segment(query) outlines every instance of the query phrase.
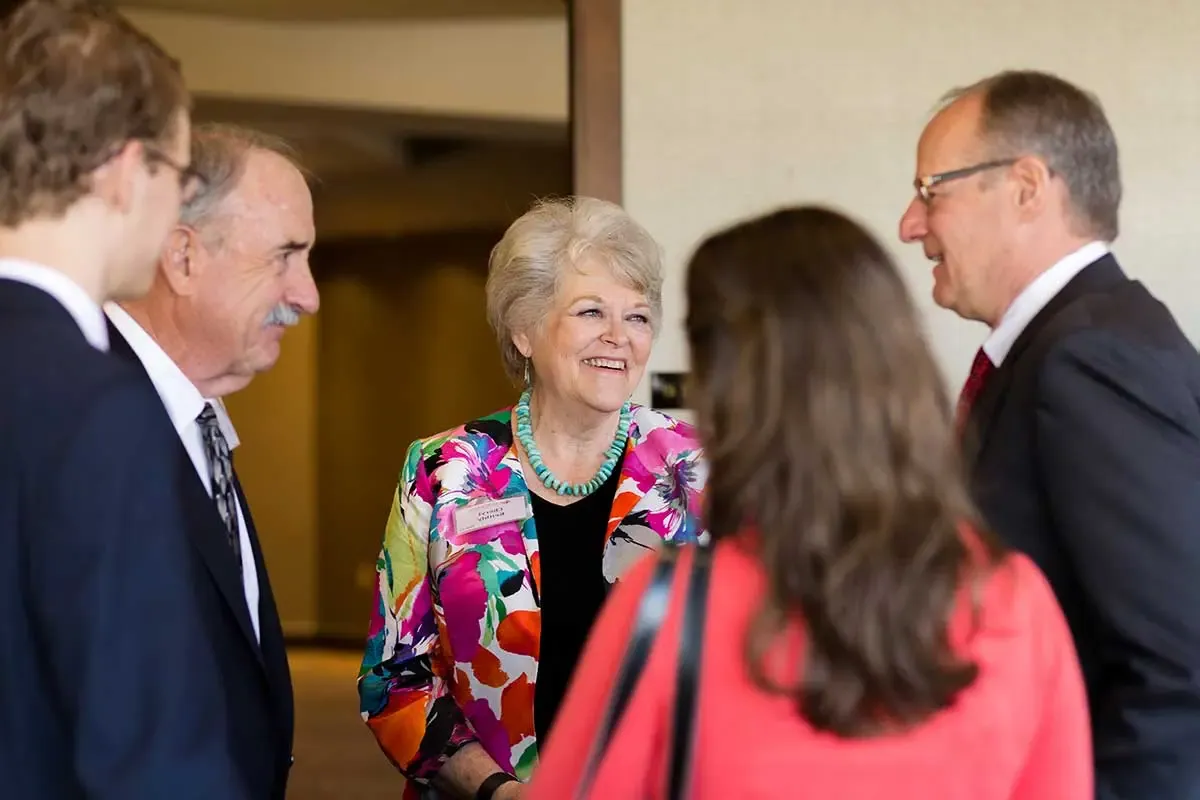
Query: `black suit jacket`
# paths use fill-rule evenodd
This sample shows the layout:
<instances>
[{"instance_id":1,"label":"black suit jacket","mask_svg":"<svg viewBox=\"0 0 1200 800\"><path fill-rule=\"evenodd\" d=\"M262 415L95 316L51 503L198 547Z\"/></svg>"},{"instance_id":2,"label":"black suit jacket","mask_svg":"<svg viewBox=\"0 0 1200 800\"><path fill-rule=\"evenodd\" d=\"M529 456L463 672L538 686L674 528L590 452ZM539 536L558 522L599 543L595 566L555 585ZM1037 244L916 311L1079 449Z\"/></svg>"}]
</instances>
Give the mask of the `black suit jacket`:
<instances>
[{"instance_id":1,"label":"black suit jacket","mask_svg":"<svg viewBox=\"0 0 1200 800\"><path fill-rule=\"evenodd\" d=\"M1138 282L1128 279L1110 254L1084 269L1041 311L1019 337L1001 366L987 379L970 413L964 445L973 493L988 524L1012 546L1030 555L1051 582L1072 630L1087 687L1092 718L1098 795L1102 800L1200 800L1200 358L1167 309Z\"/></svg>"},{"instance_id":2,"label":"black suit jacket","mask_svg":"<svg viewBox=\"0 0 1200 800\"><path fill-rule=\"evenodd\" d=\"M227 735L235 717L210 638L204 634L209 615L204 587L213 581L187 520L186 477L175 456L178 440L158 397L131 367L89 346L73 318L53 297L38 289L0 278L0 590L0 795L15 800L256 799L237 769Z\"/></svg>"},{"instance_id":3,"label":"black suit jacket","mask_svg":"<svg viewBox=\"0 0 1200 800\"><path fill-rule=\"evenodd\" d=\"M284 800L291 761L294 721L292 684L282 630L265 563L249 506L235 472L234 478L255 562L259 588L259 618L260 640L256 640L241 577L216 506L204 487L181 440L176 435L172 454L177 469L191 476L183 494L189 536L197 543L210 572L203 591L204 635L215 654L229 708L228 735L236 762L256 798ZM143 384L154 390L153 382L130 345L110 321L109 330L112 354L134 366Z\"/></svg>"}]
</instances>

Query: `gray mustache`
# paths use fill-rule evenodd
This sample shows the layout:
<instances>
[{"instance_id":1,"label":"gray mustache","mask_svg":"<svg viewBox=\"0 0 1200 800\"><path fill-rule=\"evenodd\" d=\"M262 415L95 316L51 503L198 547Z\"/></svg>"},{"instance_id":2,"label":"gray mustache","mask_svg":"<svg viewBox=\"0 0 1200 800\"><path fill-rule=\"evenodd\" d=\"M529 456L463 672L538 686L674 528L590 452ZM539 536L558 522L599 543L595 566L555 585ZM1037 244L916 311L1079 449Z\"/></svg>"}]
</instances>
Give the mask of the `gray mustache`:
<instances>
[{"instance_id":1,"label":"gray mustache","mask_svg":"<svg viewBox=\"0 0 1200 800\"><path fill-rule=\"evenodd\" d=\"M291 327L296 325L300 320L300 314L295 308L290 305L282 302L272 309L264 324L265 326L278 325Z\"/></svg>"}]
</instances>

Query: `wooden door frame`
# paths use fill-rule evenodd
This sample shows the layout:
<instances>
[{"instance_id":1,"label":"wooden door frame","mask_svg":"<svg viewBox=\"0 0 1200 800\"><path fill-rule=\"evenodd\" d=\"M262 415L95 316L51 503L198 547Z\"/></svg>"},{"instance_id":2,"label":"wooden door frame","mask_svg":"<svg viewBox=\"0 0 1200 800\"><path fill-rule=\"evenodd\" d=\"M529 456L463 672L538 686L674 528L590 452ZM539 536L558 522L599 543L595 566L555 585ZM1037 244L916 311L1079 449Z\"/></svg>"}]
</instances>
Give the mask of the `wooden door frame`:
<instances>
[{"instance_id":1,"label":"wooden door frame","mask_svg":"<svg viewBox=\"0 0 1200 800\"><path fill-rule=\"evenodd\" d=\"M570 121L573 193L621 203L623 190L622 127L621 0L568 0Z\"/></svg>"}]
</instances>

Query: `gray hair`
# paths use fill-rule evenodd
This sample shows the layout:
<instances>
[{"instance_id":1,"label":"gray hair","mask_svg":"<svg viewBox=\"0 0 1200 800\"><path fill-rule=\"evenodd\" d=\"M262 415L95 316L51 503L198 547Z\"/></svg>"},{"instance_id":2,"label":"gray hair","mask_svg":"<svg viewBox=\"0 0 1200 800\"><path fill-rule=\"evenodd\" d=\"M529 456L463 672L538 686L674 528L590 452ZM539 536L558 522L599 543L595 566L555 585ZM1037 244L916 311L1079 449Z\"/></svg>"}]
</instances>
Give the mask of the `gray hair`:
<instances>
[{"instance_id":1,"label":"gray hair","mask_svg":"<svg viewBox=\"0 0 1200 800\"><path fill-rule=\"evenodd\" d=\"M1122 194L1118 149L1114 133L1099 101L1095 96L1059 77L1044 72L1009 70L986 78L967 87L954 89L942 98L942 107L968 95L980 95L983 106L981 133L997 157L1035 155L1044 160L1051 171L1062 178L1067 185L1072 215L1092 235L1111 242L1119 235L1119 210Z\"/></svg>"},{"instance_id":2,"label":"gray hair","mask_svg":"<svg viewBox=\"0 0 1200 800\"><path fill-rule=\"evenodd\" d=\"M533 330L540 326L552 307L564 270L577 267L584 258L593 258L608 267L616 278L644 296L651 309L652 330L657 334L662 316L662 255L660 246L647 231L616 204L594 198L577 196L572 198L542 200L514 222L491 252L486 289L488 320L496 334L508 376L519 383L528 364L512 340L515 333Z\"/></svg>"},{"instance_id":3,"label":"gray hair","mask_svg":"<svg viewBox=\"0 0 1200 800\"><path fill-rule=\"evenodd\" d=\"M299 162L294 148L282 138L257 130L225 123L203 123L193 127L191 139L191 166L201 179L200 189L181 207L180 222L199 230L212 220L224 199L231 193L244 171L248 155L255 150L274 153L286 159L307 177L306 171Z\"/></svg>"}]
</instances>

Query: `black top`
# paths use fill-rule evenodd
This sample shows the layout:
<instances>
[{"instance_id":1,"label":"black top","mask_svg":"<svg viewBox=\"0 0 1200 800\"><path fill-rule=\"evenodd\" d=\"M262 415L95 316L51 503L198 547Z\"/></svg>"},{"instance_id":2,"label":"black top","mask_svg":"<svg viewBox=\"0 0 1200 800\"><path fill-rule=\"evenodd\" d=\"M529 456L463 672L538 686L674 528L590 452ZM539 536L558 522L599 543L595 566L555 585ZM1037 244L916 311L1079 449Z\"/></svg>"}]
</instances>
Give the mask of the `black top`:
<instances>
[{"instance_id":1,"label":"black top","mask_svg":"<svg viewBox=\"0 0 1200 800\"><path fill-rule=\"evenodd\" d=\"M540 557L541 638L534 706L535 733L539 743L545 743L592 625L605 599L608 587L601 571L606 529L619 481L620 465L619 461L609 479L593 493L565 506L556 505L531 493Z\"/></svg>"}]
</instances>

